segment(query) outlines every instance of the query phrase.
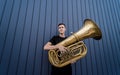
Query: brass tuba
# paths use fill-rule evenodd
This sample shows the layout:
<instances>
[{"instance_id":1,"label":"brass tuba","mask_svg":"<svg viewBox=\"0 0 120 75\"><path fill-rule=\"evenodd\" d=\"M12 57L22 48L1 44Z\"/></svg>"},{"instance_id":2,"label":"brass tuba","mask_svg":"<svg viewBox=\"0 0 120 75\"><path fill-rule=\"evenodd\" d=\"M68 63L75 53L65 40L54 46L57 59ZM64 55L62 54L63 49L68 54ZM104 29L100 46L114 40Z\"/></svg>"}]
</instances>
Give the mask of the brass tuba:
<instances>
[{"instance_id":1,"label":"brass tuba","mask_svg":"<svg viewBox=\"0 0 120 75\"><path fill-rule=\"evenodd\" d=\"M93 39L97 40L101 39L102 35L101 31L98 27L97 24L90 19L85 19L84 22L83 27L78 31L73 34L66 39L56 45L61 45L67 47L67 51L63 53L59 53L61 52L58 50L49 50L48 54L50 63L54 66L58 67L62 67L67 65L71 63L71 61L76 61L81 58L85 56L87 52L87 48L83 41L81 41L87 38L95 38Z\"/></svg>"}]
</instances>

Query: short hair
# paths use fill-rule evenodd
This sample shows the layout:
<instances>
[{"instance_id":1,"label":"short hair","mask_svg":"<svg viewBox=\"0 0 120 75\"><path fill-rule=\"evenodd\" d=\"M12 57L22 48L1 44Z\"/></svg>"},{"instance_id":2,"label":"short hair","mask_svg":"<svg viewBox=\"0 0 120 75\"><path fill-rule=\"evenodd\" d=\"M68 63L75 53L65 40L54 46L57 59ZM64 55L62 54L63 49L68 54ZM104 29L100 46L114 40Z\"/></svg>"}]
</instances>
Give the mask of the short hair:
<instances>
[{"instance_id":1,"label":"short hair","mask_svg":"<svg viewBox=\"0 0 120 75\"><path fill-rule=\"evenodd\" d=\"M64 25L65 27L67 26L63 23L59 23L58 26L59 28L60 25Z\"/></svg>"}]
</instances>

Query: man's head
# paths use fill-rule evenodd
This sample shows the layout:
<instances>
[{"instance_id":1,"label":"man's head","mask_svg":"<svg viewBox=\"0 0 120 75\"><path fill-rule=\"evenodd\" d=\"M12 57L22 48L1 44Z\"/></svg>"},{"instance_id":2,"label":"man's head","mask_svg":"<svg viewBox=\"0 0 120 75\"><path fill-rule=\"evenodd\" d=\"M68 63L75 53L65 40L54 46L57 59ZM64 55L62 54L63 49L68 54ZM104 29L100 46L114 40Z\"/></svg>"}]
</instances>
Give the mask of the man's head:
<instances>
[{"instance_id":1,"label":"man's head","mask_svg":"<svg viewBox=\"0 0 120 75\"><path fill-rule=\"evenodd\" d=\"M66 30L66 27L64 23L60 23L59 25L58 23L58 30L60 34L64 34Z\"/></svg>"}]
</instances>

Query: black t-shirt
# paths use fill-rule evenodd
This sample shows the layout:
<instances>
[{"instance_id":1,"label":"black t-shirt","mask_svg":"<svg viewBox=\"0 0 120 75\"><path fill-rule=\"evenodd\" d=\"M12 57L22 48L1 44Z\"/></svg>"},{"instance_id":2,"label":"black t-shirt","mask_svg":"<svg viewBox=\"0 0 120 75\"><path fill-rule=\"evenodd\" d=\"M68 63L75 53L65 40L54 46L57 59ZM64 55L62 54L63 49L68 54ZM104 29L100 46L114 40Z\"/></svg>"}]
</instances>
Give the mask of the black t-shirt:
<instances>
[{"instance_id":1,"label":"black t-shirt","mask_svg":"<svg viewBox=\"0 0 120 75\"><path fill-rule=\"evenodd\" d=\"M51 39L48 41L52 43L52 45L55 45L60 42L66 39L68 37L60 37L59 35L57 36L53 36L52 39Z\"/></svg>"},{"instance_id":2,"label":"black t-shirt","mask_svg":"<svg viewBox=\"0 0 120 75\"><path fill-rule=\"evenodd\" d=\"M52 66L52 70L51 75L72 75L72 69L71 64L68 65L60 68ZM60 35L56 36L53 36L52 39L51 39L48 41L52 43L52 45L55 45L60 42L66 39L67 37L64 38L59 36Z\"/></svg>"}]
</instances>

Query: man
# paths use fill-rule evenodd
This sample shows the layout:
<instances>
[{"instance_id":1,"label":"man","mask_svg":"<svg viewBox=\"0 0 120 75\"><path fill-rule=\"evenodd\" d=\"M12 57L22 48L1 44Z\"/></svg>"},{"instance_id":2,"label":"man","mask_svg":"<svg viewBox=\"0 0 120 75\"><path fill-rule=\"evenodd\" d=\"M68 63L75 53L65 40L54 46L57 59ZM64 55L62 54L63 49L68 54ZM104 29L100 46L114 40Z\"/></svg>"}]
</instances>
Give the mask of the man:
<instances>
[{"instance_id":1,"label":"man","mask_svg":"<svg viewBox=\"0 0 120 75\"><path fill-rule=\"evenodd\" d=\"M60 23L59 25L58 23L58 27L59 35L51 37L53 38L51 39L50 39L48 43L44 46L44 50L57 49L61 51L59 52L63 52L66 51L66 47L59 45L55 45L58 43L62 41L67 38L65 35L66 27L64 23ZM51 75L72 75L72 69L71 64L68 65L60 68L52 66L52 70ZM72 62L71 61L71 63L72 63Z\"/></svg>"}]
</instances>

